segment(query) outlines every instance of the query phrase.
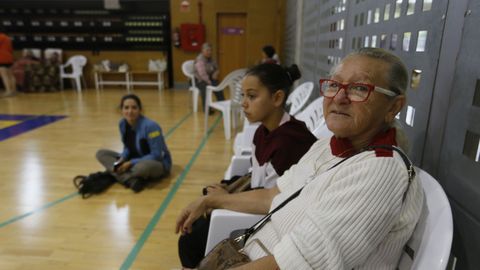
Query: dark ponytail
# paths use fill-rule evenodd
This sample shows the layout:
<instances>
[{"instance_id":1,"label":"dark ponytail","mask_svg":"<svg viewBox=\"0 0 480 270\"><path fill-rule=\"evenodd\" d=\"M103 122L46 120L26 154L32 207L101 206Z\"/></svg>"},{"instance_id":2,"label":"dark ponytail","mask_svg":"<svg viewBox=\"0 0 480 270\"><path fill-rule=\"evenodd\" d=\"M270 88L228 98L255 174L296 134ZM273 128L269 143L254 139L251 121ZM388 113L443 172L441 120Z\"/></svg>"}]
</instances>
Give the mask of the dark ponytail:
<instances>
[{"instance_id":1,"label":"dark ponytail","mask_svg":"<svg viewBox=\"0 0 480 270\"><path fill-rule=\"evenodd\" d=\"M263 85L273 94L277 91L280 90L284 91L285 95L285 103L288 96L293 83L301 77L300 71L297 65L295 63L289 67L282 67L276 64L265 63L253 67L248 70L246 74L248 76L256 76Z\"/></svg>"},{"instance_id":2,"label":"dark ponytail","mask_svg":"<svg viewBox=\"0 0 480 270\"><path fill-rule=\"evenodd\" d=\"M301 77L301 74L299 69L297 65L295 64L294 64L289 67L286 67L285 70L291 82L291 85L293 85L293 83Z\"/></svg>"}]
</instances>

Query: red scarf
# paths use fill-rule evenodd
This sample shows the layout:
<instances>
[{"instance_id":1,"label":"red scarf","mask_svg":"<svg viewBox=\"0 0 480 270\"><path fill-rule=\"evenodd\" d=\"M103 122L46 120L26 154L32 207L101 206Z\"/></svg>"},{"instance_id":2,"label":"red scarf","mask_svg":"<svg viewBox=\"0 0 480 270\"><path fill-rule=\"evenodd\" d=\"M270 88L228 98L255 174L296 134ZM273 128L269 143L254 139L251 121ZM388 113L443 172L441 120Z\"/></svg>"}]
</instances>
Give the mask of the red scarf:
<instances>
[{"instance_id":1,"label":"red scarf","mask_svg":"<svg viewBox=\"0 0 480 270\"><path fill-rule=\"evenodd\" d=\"M331 137L330 144L331 150L333 155L340 157L348 157L356 153L354 148L349 139L343 138L337 138L334 136ZM395 138L396 134L395 128L390 128L384 132L381 132L376 135L368 146L379 145L393 145L398 146ZM388 149L377 148L375 151L377 157L393 157L393 151Z\"/></svg>"}]
</instances>

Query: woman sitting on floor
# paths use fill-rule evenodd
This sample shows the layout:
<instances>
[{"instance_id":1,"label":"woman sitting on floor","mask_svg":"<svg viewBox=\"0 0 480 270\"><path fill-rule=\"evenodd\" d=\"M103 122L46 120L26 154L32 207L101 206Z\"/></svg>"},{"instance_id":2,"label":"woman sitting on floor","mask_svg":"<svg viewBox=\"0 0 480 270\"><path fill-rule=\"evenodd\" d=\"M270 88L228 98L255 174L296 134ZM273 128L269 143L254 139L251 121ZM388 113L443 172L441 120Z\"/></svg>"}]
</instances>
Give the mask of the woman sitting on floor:
<instances>
[{"instance_id":1,"label":"woman sitting on floor","mask_svg":"<svg viewBox=\"0 0 480 270\"><path fill-rule=\"evenodd\" d=\"M169 173L171 168L172 162L171 156L164 139L161 127L155 122L149 119L142 114L142 104L138 96L133 94L129 94L122 97L120 107L123 117L120 121L119 126L121 137L124 147L122 154L111 150L103 149L97 151L96 158L105 168L115 176L118 181L136 192L143 190L146 185L152 180L161 178Z\"/></svg>"}]
</instances>

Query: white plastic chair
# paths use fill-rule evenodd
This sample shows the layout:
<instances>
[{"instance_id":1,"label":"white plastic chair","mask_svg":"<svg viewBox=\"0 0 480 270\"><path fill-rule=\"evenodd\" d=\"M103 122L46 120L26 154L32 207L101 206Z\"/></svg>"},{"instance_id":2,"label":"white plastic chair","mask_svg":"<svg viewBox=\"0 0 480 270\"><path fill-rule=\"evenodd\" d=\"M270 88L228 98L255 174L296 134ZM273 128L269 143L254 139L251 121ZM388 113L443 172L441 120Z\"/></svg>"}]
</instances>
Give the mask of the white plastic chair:
<instances>
[{"instance_id":1,"label":"white plastic chair","mask_svg":"<svg viewBox=\"0 0 480 270\"><path fill-rule=\"evenodd\" d=\"M235 137L234 146L234 151L235 155L251 155L252 150L253 138L255 133L257 129L260 125L262 123L258 122L251 123L246 119L245 118L242 131L238 133Z\"/></svg>"},{"instance_id":2,"label":"white plastic chair","mask_svg":"<svg viewBox=\"0 0 480 270\"><path fill-rule=\"evenodd\" d=\"M76 88L78 92L79 92L83 91L82 90L81 80L83 80L85 86L86 84L83 75L83 68L86 64L88 59L84 56L80 55L76 55L69 58L67 62L64 64L59 66L60 68L60 73L61 89L63 89L64 88L63 79L73 79L75 82ZM71 67L72 72L68 73L65 71L67 67Z\"/></svg>"},{"instance_id":3,"label":"white plastic chair","mask_svg":"<svg viewBox=\"0 0 480 270\"><path fill-rule=\"evenodd\" d=\"M323 97L319 97L310 103L305 109L298 113L295 117L298 120L305 122L305 123L307 127L311 132L321 125L324 124L325 120L323 116Z\"/></svg>"},{"instance_id":4,"label":"white plastic chair","mask_svg":"<svg viewBox=\"0 0 480 270\"><path fill-rule=\"evenodd\" d=\"M251 160L253 144L253 138L255 133L257 129L261 123L259 122L250 123L247 119L244 120L243 130L236 134L233 147L234 153L231 159L231 161L224 175L224 179L230 179L234 176L241 176L247 174L252 165Z\"/></svg>"},{"instance_id":5,"label":"white plastic chair","mask_svg":"<svg viewBox=\"0 0 480 270\"><path fill-rule=\"evenodd\" d=\"M286 104L291 106L290 107L289 114L294 116L301 111L301 109L305 106L308 101L313 90L314 86L313 82L305 82L294 89L287 99Z\"/></svg>"},{"instance_id":6,"label":"white plastic chair","mask_svg":"<svg viewBox=\"0 0 480 270\"><path fill-rule=\"evenodd\" d=\"M417 225L411 238L408 242L408 246L412 248L415 252L413 262L406 253L403 253L400 261L399 270L405 270L409 269L414 270L445 270L447 265L450 253L453 235L453 220L450 205L447 196L438 182L426 172L419 168L415 168L424 190L427 212L423 214ZM216 209L212 213L207 244L206 254L220 241L228 237L231 231L238 229L248 228L260 219L263 215L255 215L220 209Z\"/></svg>"},{"instance_id":7,"label":"white plastic chair","mask_svg":"<svg viewBox=\"0 0 480 270\"><path fill-rule=\"evenodd\" d=\"M210 108L216 109L222 112L223 118L224 129L225 137L228 141L231 137L231 118L233 118L232 124L234 128L236 128L237 116L241 111L240 107L241 101L241 81L245 75L246 69L239 69L235 70L228 74L218 86L207 86L206 90L205 107L205 133L208 129L208 122L209 112L208 114ZM215 91L222 91L228 86L230 90L230 99L226 100L213 102L212 97L212 93Z\"/></svg>"},{"instance_id":8,"label":"white plastic chair","mask_svg":"<svg viewBox=\"0 0 480 270\"><path fill-rule=\"evenodd\" d=\"M303 110L295 116L296 119L305 122L306 126L312 133L316 138L330 137L334 134L327 128L324 116L323 115L323 97L319 97L312 102Z\"/></svg>"},{"instance_id":9,"label":"white plastic chair","mask_svg":"<svg viewBox=\"0 0 480 270\"><path fill-rule=\"evenodd\" d=\"M228 180L235 176L242 176L248 173L249 172L251 167L252 167L251 154L247 154L249 155L236 155L232 156L231 161L229 166L225 172L224 177L224 179Z\"/></svg>"},{"instance_id":10,"label":"white plastic chair","mask_svg":"<svg viewBox=\"0 0 480 270\"><path fill-rule=\"evenodd\" d=\"M242 229L247 228L251 226L261 219L265 215L256 215L244 213L222 209L215 209L211 215L205 255L207 255L213 247L221 241L229 236L232 231L238 229Z\"/></svg>"},{"instance_id":11,"label":"white plastic chair","mask_svg":"<svg viewBox=\"0 0 480 270\"><path fill-rule=\"evenodd\" d=\"M190 80L191 84L190 88L189 86L189 91L192 91L193 108L193 112L197 112L198 110L198 98L200 90L197 88L195 80L194 71L194 60L186 60L182 65L182 71L186 77Z\"/></svg>"},{"instance_id":12,"label":"white plastic chair","mask_svg":"<svg viewBox=\"0 0 480 270\"><path fill-rule=\"evenodd\" d=\"M421 270L425 269L434 270L442 270L446 269L450 253L453 235L453 220L450 205L447 196L438 182L430 174L419 168L415 168L423 187L426 201L426 205L428 210L420 220L415 229L413 236L408 242L408 246L414 250L414 255L413 262L407 253L402 254L399 269L404 270L404 269Z\"/></svg>"}]
</instances>

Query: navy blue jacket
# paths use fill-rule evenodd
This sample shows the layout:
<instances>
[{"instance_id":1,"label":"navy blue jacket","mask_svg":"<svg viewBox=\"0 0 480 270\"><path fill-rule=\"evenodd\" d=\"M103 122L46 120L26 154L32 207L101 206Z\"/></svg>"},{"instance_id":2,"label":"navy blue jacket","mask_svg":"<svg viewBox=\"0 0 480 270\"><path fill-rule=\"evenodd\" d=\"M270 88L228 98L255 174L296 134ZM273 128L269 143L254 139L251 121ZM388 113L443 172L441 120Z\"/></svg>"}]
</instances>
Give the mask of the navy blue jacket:
<instances>
[{"instance_id":1,"label":"navy blue jacket","mask_svg":"<svg viewBox=\"0 0 480 270\"><path fill-rule=\"evenodd\" d=\"M155 122L142 115L137 120L135 127L132 127L136 134L135 143L137 152L139 153L141 157L132 159L129 161L134 165L141 160L156 160L162 162L166 171L170 171L172 163L171 156L164 139L161 127ZM127 121L125 119L121 119L119 123L119 127L124 148L121 157L125 160L129 160L130 154L125 142L125 138Z\"/></svg>"}]
</instances>

